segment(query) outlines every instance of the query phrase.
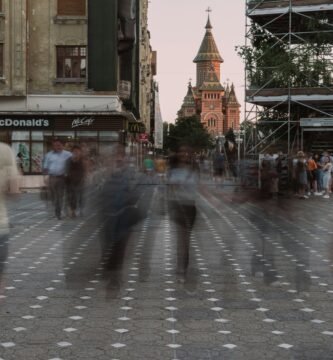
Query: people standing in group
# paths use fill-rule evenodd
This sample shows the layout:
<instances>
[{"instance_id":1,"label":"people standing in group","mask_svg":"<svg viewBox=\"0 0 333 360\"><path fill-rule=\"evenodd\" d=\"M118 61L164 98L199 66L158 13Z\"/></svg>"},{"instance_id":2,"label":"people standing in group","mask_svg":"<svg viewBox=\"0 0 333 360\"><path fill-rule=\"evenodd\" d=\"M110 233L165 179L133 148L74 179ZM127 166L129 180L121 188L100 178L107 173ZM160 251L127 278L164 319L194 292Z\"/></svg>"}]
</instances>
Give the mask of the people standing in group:
<instances>
[{"instance_id":1,"label":"people standing in group","mask_svg":"<svg viewBox=\"0 0 333 360\"><path fill-rule=\"evenodd\" d=\"M67 159L65 172L66 176L67 198L71 218L76 218L76 211L79 210L81 216L83 214L83 202L85 181L87 170L87 166L82 151L81 147L78 145L74 145L72 148L72 156Z\"/></svg>"},{"instance_id":2,"label":"people standing in group","mask_svg":"<svg viewBox=\"0 0 333 360\"><path fill-rule=\"evenodd\" d=\"M18 177L18 171L15 157L10 147L5 144L0 142L0 286L2 282L2 274L4 269L5 263L8 253L9 224L5 200L4 193L8 192L16 182Z\"/></svg>"},{"instance_id":3,"label":"people standing in group","mask_svg":"<svg viewBox=\"0 0 333 360\"><path fill-rule=\"evenodd\" d=\"M48 184L50 193L54 206L55 212L55 216L60 220L62 211L65 191L66 183L66 164L68 159L72 156L71 152L64 150L64 146L62 140L57 138L53 140L52 145L53 149L46 154L43 163L43 171L45 175L48 175Z\"/></svg>"}]
</instances>

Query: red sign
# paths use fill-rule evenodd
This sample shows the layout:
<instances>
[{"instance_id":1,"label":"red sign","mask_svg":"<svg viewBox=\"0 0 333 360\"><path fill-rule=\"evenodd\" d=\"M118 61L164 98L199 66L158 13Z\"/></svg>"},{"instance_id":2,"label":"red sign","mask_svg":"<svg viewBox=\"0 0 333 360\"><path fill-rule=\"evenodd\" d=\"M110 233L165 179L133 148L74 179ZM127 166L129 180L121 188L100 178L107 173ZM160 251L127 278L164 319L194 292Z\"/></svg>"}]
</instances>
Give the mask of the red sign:
<instances>
[{"instance_id":1,"label":"red sign","mask_svg":"<svg viewBox=\"0 0 333 360\"><path fill-rule=\"evenodd\" d=\"M140 133L142 134L139 134L139 140L142 142L148 142L148 134L144 133Z\"/></svg>"}]
</instances>

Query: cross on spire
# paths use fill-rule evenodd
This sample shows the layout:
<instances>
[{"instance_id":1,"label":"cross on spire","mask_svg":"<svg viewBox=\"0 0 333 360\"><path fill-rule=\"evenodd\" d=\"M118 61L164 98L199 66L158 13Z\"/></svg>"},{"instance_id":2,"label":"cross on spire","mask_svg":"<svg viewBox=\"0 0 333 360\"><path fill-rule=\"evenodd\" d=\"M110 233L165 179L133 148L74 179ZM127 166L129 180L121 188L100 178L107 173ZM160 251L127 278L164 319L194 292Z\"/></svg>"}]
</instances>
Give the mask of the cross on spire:
<instances>
[{"instance_id":1,"label":"cross on spire","mask_svg":"<svg viewBox=\"0 0 333 360\"><path fill-rule=\"evenodd\" d=\"M206 11L208 15L207 24L205 28L209 31L213 28L212 27L210 21L210 12L212 12L212 10L209 6Z\"/></svg>"}]
</instances>

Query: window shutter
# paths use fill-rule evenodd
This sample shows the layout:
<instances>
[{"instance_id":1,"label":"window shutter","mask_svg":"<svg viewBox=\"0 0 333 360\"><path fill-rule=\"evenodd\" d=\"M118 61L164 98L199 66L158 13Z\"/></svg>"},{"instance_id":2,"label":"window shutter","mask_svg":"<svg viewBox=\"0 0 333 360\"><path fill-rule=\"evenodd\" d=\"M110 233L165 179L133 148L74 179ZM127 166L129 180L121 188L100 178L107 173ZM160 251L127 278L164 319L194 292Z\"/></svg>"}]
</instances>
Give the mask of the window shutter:
<instances>
[{"instance_id":1,"label":"window shutter","mask_svg":"<svg viewBox=\"0 0 333 360\"><path fill-rule=\"evenodd\" d=\"M58 0L58 15L72 15L77 16L86 14L86 0Z\"/></svg>"}]
</instances>

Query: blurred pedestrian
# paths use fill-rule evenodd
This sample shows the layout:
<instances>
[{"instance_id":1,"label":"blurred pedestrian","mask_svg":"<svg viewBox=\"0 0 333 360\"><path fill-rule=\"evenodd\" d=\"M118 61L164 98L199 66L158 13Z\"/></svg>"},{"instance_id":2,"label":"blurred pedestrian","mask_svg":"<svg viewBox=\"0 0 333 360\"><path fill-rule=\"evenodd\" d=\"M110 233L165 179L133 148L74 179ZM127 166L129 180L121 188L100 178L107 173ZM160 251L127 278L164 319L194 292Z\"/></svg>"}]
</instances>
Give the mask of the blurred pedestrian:
<instances>
[{"instance_id":1,"label":"blurred pedestrian","mask_svg":"<svg viewBox=\"0 0 333 360\"><path fill-rule=\"evenodd\" d=\"M196 195L197 191L196 187L198 182L198 176L197 172L193 170L193 163L191 157L192 152L190 148L186 146L181 146L177 152L170 159L170 164L168 180L168 190L167 192L170 218L175 223L177 238L177 273L181 278L182 280L186 280L186 276L189 264L190 235L196 218Z\"/></svg>"},{"instance_id":2,"label":"blurred pedestrian","mask_svg":"<svg viewBox=\"0 0 333 360\"><path fill-rule=\"evenodd\" d=\"M213 177L215 182L218 183L223 184L223 178L225 170L225 157L222 151L216 151L213 156Z\"/></svg>"},{"instance_id":3,"label":"blurred pedestrian","mask_svg":"<svg viewBox=\"0 0 333 360\"><path fill-rule=\"evenodd\" d=\"M154 182L153 181L154 169L154 162L152 158L153 153L152 152L148 152L148 153L144 159L143 164L143 168L144 172L148 177L150 183Z\"/></svg>"},{"instance_id":4,"label":"blurred pedestrian","mask_svg":"<svg viewBox=\"0 0 333 360\"><path fill-rule=\"evenodd\" d=\"M109 281L107 287L109 293L119 289L121 281L121 273L126 254L127 246L134 226L138 224L143 218L143 213L139 203L141 192L137 181L138 179L134 177L126 159L125 153L123 148L119 146L114 153L108 165L111 170L101 190L99 203L101 207L100 212L103 228L101 240L101 247L105 273L108 277Z\"/></svg>"},{"instance_id":5,"label":"blurred pedestrian","mask_svg":"<svg viewBox=\"0 0 333 360\"><path fill-rule=\"evenodd\" d=\"M12 185L12 184L16 182L18 177L18 171L15 157L10 147L5 144L0 142L0 287L2 282L2 276L4 269L6 259L8 255L9 222L7 212L5 200L4 193L8 192Z\"/></svg>"},{"instance_id":6,"label":"blurred pedestrian","mask_svg":"<svg viewBox=\"0 0 333 360\"><path fill-rule=\"evenodd\" d=\"M43 164L43 170L44 174L48 175L48 184L52 200L54 205L55 211L55 215L60 221L61 217L61 213L63 206L63 200L65 191L66 161L73 155L68 151L64 149L64 145L60 139L57 138L52 141L53 150L47 153L44 159Z\"/></svg>"},{"instance_id":7,"label":"blurred pedestrian","mask_svg":"<svg viewBox=\"0 0 333 360\"><path fill-rule=\"evenodd\" d=\"M329 199L327 198L331 197L329 196L330 190L331 176L332 164L329 156L325 156L324 158L323 156L323 169L322 167L323 173L323 184L324 192L323 198Z\"/></svg>"},{"instance_id":8,"label":"blurred pedestrian","mask_svg":"<svg viewBox=\"0 0 333 360\"><path fill-rule=\"evenodd\" d=\"M17 166L19 170L22 175L24 174L24 168L23 164L24 160L23 155L20 151L17 155L16 159L17 165Z\"/></svg>"},{"instance_id":9,"label":"blurred pedestrian","mask_svg":"<svg viewBox=\"0 0 333 360\"><path fill-rule=\"evenodd\" d=\"M297 182L298 192L298 197L302 199L308 199L308 197L305 193L306 188L308 183L307 168L307 163L304 152L302 151L298 151L297 156L297 160L295 166L295 177Z\"/></svg>"},{"instance_id":10,"label":"blurred pedestrian","mask_svg":"<svg viewBox=\"0 0 333 360\"><path fill-rule=\"evenodd\" d=\"M320 155L318 153L314 155L314 159L316 163L317 168L316 169L315 174L317 186L317 192L313 194L316 195L322 195L323 193L323 163L322 163Z\"/></svg>"},{"instance_id":11,"label":"blurred pedestrian","mask_svg":"<svg viewBox=\"0 0 333 360\"><path fill-rule=\"evenodd\" d=\"M307 162L307 166L308 186L308 195L311 195L311 193L316 194L318 193L317 183L316 176L317 165L315 159L313 158L313 154L309 154L308 157Z\"/></svg>"},{"instance_id":12,"label":"blurred pedestrian","mask_svg":"<svg viewBox=\"0 0 333 360\"><path fill-rule=\"evenodd\" d=\"M166 160L161 156L159 156L155 159L154 163L154 167L158 178L158 183L161 184L165 183L167 167Z\"/></svg>"},{"instance_id":13,"label":"blurred pedestrian","mask_svg":"<svg viewBox=\"0 0 333 360\"><path fill-rule=\"evenodd\" d=\"M67 199L71 218L76 218L76 211L79 210L81 216L83 213L83 202L84 190L86 174L86 164L82 152L80 145L74 145L72 149L72 156L67 159L66 166L66 175L67 195Z\"/></svg>"}]
</instances>

